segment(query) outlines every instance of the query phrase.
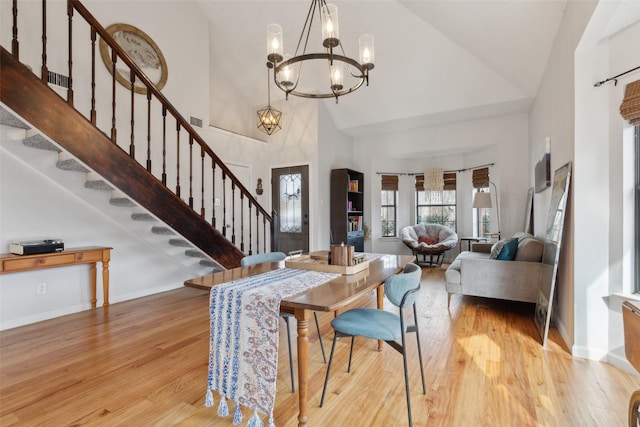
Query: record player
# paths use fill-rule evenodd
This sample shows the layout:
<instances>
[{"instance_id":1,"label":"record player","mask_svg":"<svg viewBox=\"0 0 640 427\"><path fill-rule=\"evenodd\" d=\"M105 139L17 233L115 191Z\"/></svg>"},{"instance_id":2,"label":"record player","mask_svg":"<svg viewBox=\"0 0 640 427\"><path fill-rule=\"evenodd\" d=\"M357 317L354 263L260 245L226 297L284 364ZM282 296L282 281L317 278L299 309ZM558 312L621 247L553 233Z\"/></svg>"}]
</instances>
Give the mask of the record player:
<instances>
[{"instance_id":1,"label":"record player","mask_svg":"<svg viewBox=\"0 0 640 427\"><path fill-rule=\"evenodd\" d=\"M46 239L44 240L32 241L10 242L9 245L9 249L12 254L20 255L41 254L43 253L60 252L64 251L64 242L60 239Z\"/></svg>"}]
</instances>

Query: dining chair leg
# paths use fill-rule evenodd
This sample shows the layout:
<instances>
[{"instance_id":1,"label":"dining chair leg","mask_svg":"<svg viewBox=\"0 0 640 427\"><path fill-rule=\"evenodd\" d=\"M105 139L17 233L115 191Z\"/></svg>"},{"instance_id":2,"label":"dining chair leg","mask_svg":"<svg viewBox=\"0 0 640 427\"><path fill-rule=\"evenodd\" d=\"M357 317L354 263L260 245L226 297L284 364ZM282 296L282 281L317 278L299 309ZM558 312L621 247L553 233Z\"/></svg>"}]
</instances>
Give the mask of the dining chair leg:
<instances>
[{"instance_id":1,"label":"dining chair leg","mask_svg":"<svg viewBox=\"0 0 640 427\"><path fill-rule=\"evenodd\" d=\"M414 313L415 325L415 330L417 342L417 347L420 366L421 378L422 382L423 394L426 394L426 388L424 376L424 368L423 366L422 355L420 337L418 323L417 311L414 303L413 309Z\"/></svg>"},{"instance_id":2,"label":"dining chair leg","mask_svg":"<svg viewBox=\"0 0 640 427\"><path fill-rule=\"evenodd\" d=\"M327 386L330 373L331 366L335 348L336 342L338 337L335 333L334 336L331 350L329 360L327 365L327 369L324 383L323 388L323 390L319 407L323 407L324 400Z\"/></svg>"},{"instance_id":3,"label":"dining chair leg","mask_svg":"<svg viewBox=\"0 0 640 427\"><path fill-rule=\"evenodd\" d=\"M291 343L290 327L289 318L287 317L283 317L284 321L285 320L287 332L287 337L289 356L289 364L291 381L291 385L292 393L295 392L295 382L293 366L292 352Z\"/></svg>"},{"instance_id":4,"label":"dining chair leg","mask_svg":"<svg viewBox=\"0 0 640 427\"><path fill-rule=\"evenodd\" d=\"M404 332L402 334L402 351L404 367L405 386L407 406L408 415L409 427L412 427L412 416L411 411L410 392L409 385L408 368L408 364L406 350L406 340Z\"/></svg>"},{"instance_id":5,"label":"dining chair leg","mask_svg":"<svg viewBox=\"0 0 640 427\"><path fill-rule=\"evenodd\" d=\"M318 337L320 345L323 358L323 363L327 363L322 337L320 330L317 314L315 311L313 313L314 315Z\"/></svg>"},{"instance_id":6,"label":"dining chair leg","mask_svg":"<svg viewBox=\"0 0 640 427\"><path fill-rule=\"evenodd\" d=\"M355 336L352 336L351 338L350 351L349 357L348 368L347 372L350 373L352 358L353 351L354 345Z\"/></svg>"}]
</instances>

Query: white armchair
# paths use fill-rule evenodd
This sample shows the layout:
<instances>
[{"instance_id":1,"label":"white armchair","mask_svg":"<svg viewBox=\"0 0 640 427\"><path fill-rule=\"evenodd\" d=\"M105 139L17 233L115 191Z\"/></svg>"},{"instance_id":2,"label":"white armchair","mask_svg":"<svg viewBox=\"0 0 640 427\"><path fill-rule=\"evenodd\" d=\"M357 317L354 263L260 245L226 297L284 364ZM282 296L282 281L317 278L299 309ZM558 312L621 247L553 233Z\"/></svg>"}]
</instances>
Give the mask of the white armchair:
<instances>
[{"instance_id":1,"label":"white armchair","mask_svg":"<svg viewBox=\"0 0 640 427\"><path fill-rule=\"evenodd\" d=\"M405 245L410 248L415 256L418 263L424 264L432 267L441 265L444 257L444 252L455 247L458 242L458 237L455 231L446 226L438 224L428 224L423 223L404 227L401 232L402 240ZM423 256L422 263L419 261L419 255ZM425 260L429 255L429 261Z\"/></svg>"}]
</instances>

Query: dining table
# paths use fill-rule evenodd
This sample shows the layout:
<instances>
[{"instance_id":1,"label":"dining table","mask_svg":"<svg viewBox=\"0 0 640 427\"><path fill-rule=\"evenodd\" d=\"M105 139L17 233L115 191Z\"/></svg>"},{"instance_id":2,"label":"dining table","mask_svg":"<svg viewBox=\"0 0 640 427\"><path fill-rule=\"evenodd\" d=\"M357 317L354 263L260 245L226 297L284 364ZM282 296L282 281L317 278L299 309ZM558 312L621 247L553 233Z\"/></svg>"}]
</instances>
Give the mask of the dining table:
<instances>
[{"instance_id":1,"label":"dining table","mask_svg":"<svg viewBox=\"0 0 640 427\"><path fill-rule=\"evenodd\" d=\"M359 299L376 290L377 309L382 309L384 305L384 294L383 285L387 278L402 271L405 265L415 260L414 255L372 254L365 254L369 264L367 268L354 274L343 274L318 285L284 298L280 301L280 311L294 314L297 321L298 379L297 389L299 409L298 426L309 426L308 403L309 331L309 320L312 312L338 312L347 308ZM264 275L277 270L289 268L284 261L259 264L247 267L240 267L217 272L184 281L185 286L211 291L215 287L254 276ZM383 349L383 341L378 341L378 351Z\"/></svg>"}]
</instances>

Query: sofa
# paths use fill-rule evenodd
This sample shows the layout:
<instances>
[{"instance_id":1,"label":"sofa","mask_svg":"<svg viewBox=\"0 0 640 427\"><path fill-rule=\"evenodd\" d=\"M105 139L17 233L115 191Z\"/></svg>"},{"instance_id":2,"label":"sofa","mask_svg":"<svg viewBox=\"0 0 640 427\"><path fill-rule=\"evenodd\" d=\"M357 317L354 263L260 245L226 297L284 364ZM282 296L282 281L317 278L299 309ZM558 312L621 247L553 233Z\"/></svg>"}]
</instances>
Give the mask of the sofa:
<instances>
[{"instance_id":1,"label":"sofa","mask_svg":"<svg viewBox=\"0 0 640 427\"><path fill-rule=\"evenodd\" d=\"M455 231L448 227L443 225L430 223L422 223L414 225L406 226L401 231L402 242L411 250L416 258L416 262L420 265L427 265L432 267L441 265L443 260L445 251L454 248L458 242L458 237ZM423 256L422 263L419 259L419 255ZM425 260L428 255L430 260Z\"/></svg>"},{"instance_id":2,"label":"sofa","mask_svg":"<svg viewBox=\"0 0 640 427\"><path fill-rule=\"evenodd\" d=\"M459 294L533 303L537 301L538 292L541 278L546 272L550 266L542 263L544 242L526 233L516 233L512 238L501 240L493 244L489 243L477 243L472 246L472 250L461 252L449 266L445 273L446 289L448 293L448 305L453 294Z\"/></svg>"}]
</instances>

